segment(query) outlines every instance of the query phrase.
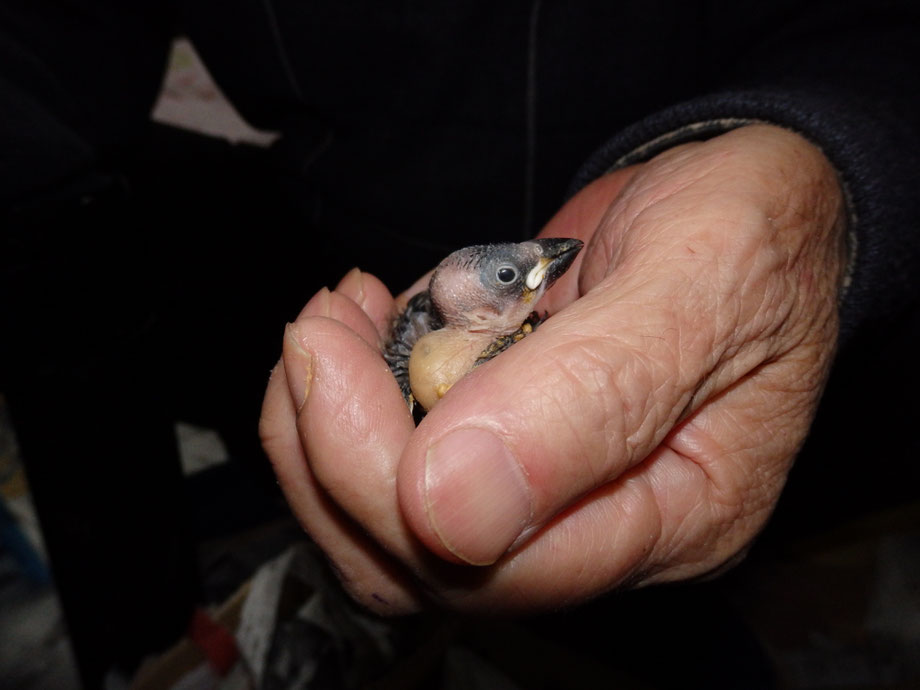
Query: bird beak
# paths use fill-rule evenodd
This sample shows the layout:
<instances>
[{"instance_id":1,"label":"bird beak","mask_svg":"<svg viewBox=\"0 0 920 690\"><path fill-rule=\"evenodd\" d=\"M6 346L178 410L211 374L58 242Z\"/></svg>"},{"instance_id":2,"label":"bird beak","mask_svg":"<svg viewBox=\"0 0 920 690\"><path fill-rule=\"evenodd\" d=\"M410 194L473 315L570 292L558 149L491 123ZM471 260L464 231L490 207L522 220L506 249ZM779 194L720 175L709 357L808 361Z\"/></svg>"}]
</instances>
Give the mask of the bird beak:
<instances>
[{"instance_id":1,"label":"bird beak","mask_svg":"<svg viewBox=\"0 0 920 690\"><path fill-rule=\"evenodd\" d=\"M534 291L544 282L547 289L562 275L568 270L577 255L584 246L582 240L565 238L545 238L532 241L539 246L542 254L536 265L528 274L525 281L527 288Z\"/></svg>"}]
</instances>

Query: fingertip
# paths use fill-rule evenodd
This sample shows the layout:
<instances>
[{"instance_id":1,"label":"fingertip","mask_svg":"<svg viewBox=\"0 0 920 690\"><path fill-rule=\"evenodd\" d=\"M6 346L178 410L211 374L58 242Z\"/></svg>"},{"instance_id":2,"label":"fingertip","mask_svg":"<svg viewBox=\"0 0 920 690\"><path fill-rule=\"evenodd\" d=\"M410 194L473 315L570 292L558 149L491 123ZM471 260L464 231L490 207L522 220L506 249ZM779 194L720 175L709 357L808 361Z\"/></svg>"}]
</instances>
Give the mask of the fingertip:
<instances>
[{"instance_id":1,"label":"fingertip","mask_svg":"<svg viewBox=\"0 0 920 690\"><path fill-rule=\"evenodd\" d=\"M389 333L394 307L394 300L388 288L373 274L363 272L356 267L347 273L336 287L334 294L339 294L352 300L367 316L377 331L379 340L386 338Z\"/></svg>"},{"instance_id":2,"label":"fingertip","mask_svg":"<svg viewBox=\"0 0 920 690\"><path fill-rule=\"evenodd\" d=\"M348 297L362 307L365 300L364 279L364 275L359 268L354 267L343 277L335 287L335 291Z\"/></svg>"},{"instance_id":3,"label":"fingertip","mask_svg":"<svg viewBox=\"0 0 920 690\"><path fill-rule=\"evenodd\" d=\"M379 348L381 338L378 329L367 313L356 303L346 295L323 288L308 302L295 322L299 329L307 320L316 317L323 317L339 321L356 333L375 348Z\"/></svg>"},{"instance_id":4,"label":"fingertip","mask_svg":"<svg viewBox=\"0 0 920 690\"><path fill-rule=\"evenodd\" d=\"M382 281L371 273L362 273L364 294L364 301L360 305L376 328L381 340L386 339L389 335L394 312L394 299L390 291Z\"/></svg>"},{"instance_id":5,"label":"fingertip","mask_svg":"<svg viewBox=\"0 0 920 690\"><path fill-rule=\"evenodd\" d=\"M297 316L296 321L300 321L304 318L312 316L330 316L329 309L329 298L331 293L328 287L324 286L310 299Z\"/></svg>"}]
</instances>

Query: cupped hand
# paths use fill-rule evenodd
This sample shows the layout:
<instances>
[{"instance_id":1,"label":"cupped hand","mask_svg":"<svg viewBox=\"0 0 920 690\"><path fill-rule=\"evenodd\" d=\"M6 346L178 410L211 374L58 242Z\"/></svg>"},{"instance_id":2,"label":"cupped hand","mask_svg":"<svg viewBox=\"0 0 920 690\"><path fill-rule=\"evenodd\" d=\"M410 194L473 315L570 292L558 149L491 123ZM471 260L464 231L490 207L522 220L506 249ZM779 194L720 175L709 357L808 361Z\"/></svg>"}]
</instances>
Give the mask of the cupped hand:
<instances>
[{"instance_id":1,"label":"cupped hand","mask_svg":"<svg viewBox=\"0 0 920 690\"><path fill-rule=\"evenodd\" d=\"M553 315L536 332L459 381L416 429L380 351L395 303L376 278L353 270L334 291L318 292L286 333L283 356L270 381L261 419L262 438L289 503L357 599L380 612L407 612L430 602L463 610L536 610L579 602L616 587L691 578L722 568L742 554L768 519L812 419L832 360L837 332L837 304L845 265L843 196L834 172L820 151L795 133L760 124L670 150L647 163L609 174L585 188L564 206L541 234L582 238L588 245L574 266L549 292L541 305Z\"/></svg>"}]
</instances>

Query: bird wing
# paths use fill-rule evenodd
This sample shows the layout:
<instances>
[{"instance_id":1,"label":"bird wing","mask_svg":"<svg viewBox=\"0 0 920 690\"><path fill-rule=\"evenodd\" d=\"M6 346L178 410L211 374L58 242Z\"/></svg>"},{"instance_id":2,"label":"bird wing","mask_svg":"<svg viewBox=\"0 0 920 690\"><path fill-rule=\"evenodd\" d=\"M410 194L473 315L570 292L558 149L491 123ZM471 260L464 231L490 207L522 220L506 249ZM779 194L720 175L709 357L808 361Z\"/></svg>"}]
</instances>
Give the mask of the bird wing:
<instances>
[{"instance_id":1,"label":"bird wing","mask_svg":"<svg viewBox=\"0 0 920 690\"><path fill-rule=\"evenodd\" d=\"M410 299L405 310L394 319L389 341L384 345L383 356L399 385L402 394L412 409L412 401L408 367L410 355L417 341L426 334L443 326L441 318L433 304L429 292L425 290L417 294Z\"/></svg>"}]
</instances>

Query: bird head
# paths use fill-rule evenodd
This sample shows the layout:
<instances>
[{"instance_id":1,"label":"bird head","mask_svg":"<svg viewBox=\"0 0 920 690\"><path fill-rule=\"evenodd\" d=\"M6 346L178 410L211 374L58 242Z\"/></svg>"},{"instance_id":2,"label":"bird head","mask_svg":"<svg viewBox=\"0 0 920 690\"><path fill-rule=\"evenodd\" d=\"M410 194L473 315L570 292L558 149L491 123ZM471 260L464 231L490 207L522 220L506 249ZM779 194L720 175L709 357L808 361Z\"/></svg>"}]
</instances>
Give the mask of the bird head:
<instances>
[{"instance_id":1,"label":"bird head","mask_svg":"<svg viewBox=\"0 0 920 690\"><path fill-rule=\"evenodd\" d=\"M456 251L443 260L436 269L429 284L431 298L446 327L461 328L471 331L503 335L515 331L521 324L547 289L568 269L583 246L581 240L561 238L543 238L524 242L473 246Z\"/></svg>"}]
</instances>

